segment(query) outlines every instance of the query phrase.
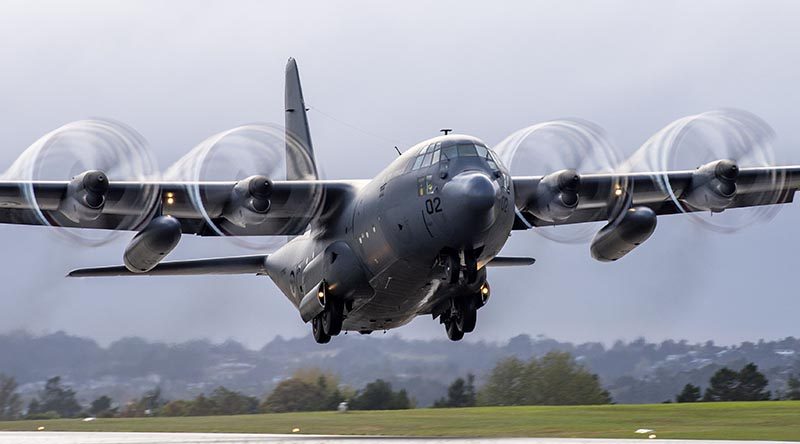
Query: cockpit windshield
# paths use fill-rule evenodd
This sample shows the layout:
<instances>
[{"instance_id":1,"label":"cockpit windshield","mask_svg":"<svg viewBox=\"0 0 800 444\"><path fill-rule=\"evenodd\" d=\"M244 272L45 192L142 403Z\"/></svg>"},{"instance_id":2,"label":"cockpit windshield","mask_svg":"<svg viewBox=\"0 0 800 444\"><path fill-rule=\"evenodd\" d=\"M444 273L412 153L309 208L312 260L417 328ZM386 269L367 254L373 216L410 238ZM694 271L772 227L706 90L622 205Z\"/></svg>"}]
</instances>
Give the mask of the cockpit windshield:
<instances>
[{"instance_id":1,"label":"cockpit windshield","mask_svg":"<svg viewBox=\"0 0 800 444\"><path fill-rule=\"evenodd\" d=\"M494 170L498 169L497 164L491 152L483 145L465 142L452 144L442 147L440 142L436 142L424 147L420 150L413 162L412 171L439 163L441 161L467 157L481 158L488 162L489 166Z\"/></svg>"}]
</instances>

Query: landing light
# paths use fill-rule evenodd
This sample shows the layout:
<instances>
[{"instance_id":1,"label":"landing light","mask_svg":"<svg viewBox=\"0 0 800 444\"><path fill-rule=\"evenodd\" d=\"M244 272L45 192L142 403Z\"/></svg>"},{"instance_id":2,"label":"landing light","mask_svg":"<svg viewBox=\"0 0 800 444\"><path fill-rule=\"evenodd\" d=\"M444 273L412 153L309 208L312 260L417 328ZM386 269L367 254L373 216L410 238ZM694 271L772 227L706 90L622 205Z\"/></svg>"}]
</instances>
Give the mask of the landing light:
<instances>
[{"instance_id":1,"label":"landing light","mask_svg":"<svg viewBox=\"0 0 800 444\"><path fill-rule=\"evenodd\" d=\"M481 294L486 295L488 295L490 290L489 291L488 285L487 287L485 283L481 288Z\"/></svg>"},{"instance_id":2,"label":"landing light","mask_svg":"<svg viewBox=\"0 0 800 444\"><path fill-rule=\"evenodd\" d=\"M618 188L615 189L614 194L618 197L622 195L623 193L622 189L618 187Z\"/></svg>"}]
</instances>

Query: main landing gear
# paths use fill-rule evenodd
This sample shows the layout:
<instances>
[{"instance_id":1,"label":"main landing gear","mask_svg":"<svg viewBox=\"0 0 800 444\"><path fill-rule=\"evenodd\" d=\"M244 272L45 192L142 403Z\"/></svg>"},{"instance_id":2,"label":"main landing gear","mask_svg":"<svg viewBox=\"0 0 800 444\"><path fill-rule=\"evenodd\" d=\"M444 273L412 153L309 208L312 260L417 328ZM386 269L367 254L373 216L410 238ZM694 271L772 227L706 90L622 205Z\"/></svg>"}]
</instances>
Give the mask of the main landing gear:
<instances>
[{"instance_id":1,"label":"main landing gear","mask_svg":"<svg viewBox=\"0 0 800 444\"><path fill-rule=\"evenodd\" d=\"M450 340L455 341L461 340L465 334L474 331L477 319L477 310L487 303L490 293L490 289L488 283L484 283L480 288L478 292L451 299L450 309L440 315L442 324L444 324L447 335Z\"/></svg>"},{"instance_id":2,"label":"main landing gear","mask_svg":"<svg viewBox=\"0 0 800 444\"><path fill-rule=\"evenodd\" d=\"M321 344L328 343L332 336L336 336L341 332L344 318L344 302L330 298L326 298L327 300L323 311L311 320L313 336L316 342Z\"/></svg>"}]
</instances>

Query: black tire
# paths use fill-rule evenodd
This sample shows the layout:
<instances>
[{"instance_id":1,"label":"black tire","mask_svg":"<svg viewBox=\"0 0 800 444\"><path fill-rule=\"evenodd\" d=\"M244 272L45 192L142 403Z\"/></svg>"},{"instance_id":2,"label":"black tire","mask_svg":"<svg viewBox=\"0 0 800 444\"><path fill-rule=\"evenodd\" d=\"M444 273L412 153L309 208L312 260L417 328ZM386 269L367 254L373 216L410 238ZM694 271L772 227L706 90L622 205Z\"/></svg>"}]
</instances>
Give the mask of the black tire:
<instances>
[{"instance_id":1,"label":"black tire","mask_svg":"<svg viewBox=\"0 0 800 444\"><path fill-rule=\"evenodd\" d=\"M329 336L335 336L341 333L343 321L343 311L344 307L342 302L330 300L324 311L320 315L324 332Z\"/></svg>"},{"instance_id":2,"label":"black tire","mask_svg":"<svg viewBox=\"0 0 800 444\"><path fill-rule=\"evenodd\" d=\"M457 284L459 280L460 274L460 261L459 256L453 253L447 255L445 259L445 279L451 284Z\"/></svg>"},{"instance_id":3,"label":"black tire","mask_svg":"<svg viewBox=\"0 0 800 444\"><path fill-rule=\"evenodd\" d=\"M312 319L312 330L313 336L316 342L320 344L324 344L330 342L331 336L325 333L322 323L321 316L318 316Z\"/></svg>"},{"instance_id":4,"label":"black tire","mask_svg":"<svg viewBox=\"0 0 800 444\"><path fill-rule=\"evenodd\" d=\"M461 331L464 333L469 333L475 330L477 318L477 308L472 298L470 298L460 304L459 311L459 315L456 323Z\"/></svg>"},{"instance_id":5,"label":"black tire","mask_svg":"<svg viewBox=\"0 0 800 444\"><path fill-rule=\"evenodd\" d=\"M465 333L458 327L458 323L453 320L449 320L445 322L446 331L448 338L452 341L458 341L462 339Z\"/></svg>"},{"instance_id":6,"label":"black tire","mask_svg":"<svg viewBox=\"0 0 800 444\"><path fill-rule=\"evenodd\" d=\"M472 284L476 282L478 277L478 271L476 258L471 254L465 254L465 277L468 284Z\"/></svg>"}]
</instances>

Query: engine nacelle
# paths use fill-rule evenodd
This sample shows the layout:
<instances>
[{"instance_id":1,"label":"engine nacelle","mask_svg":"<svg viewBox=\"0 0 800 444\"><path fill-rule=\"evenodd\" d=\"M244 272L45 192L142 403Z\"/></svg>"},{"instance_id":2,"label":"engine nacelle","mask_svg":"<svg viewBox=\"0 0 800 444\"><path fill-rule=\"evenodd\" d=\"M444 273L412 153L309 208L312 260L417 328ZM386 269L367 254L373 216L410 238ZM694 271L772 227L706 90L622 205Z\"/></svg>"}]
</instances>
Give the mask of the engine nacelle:
<instances>
[{"instance_id":1,"label":"engine nacelle","mask_svg":"<svg viewBox=\"0 0 800 444\"><path fill-rule=\"evenodd\" d=\"M622 215L602 228L593 238L590 249L593 258L602 262L616 261L627 254L650 237L656 228L657 220L656 213L648 207L640 206L629 209Z\"/></svg>"},{"instance_id":2,"label":"engine nacelle","mask_svg":"<svg viewBox=\"0 0 800 444\"><path fill-rule=\"evenodd\" d=\"M74 177L69 183L64 196L59 204L58 209L65 217L76 223L95 220L101 215L106 201L106 197L109 187L109 182L107 176L102 171L96 170L91 170Z\"/></svg>"},{"instance_id":3,"label":"engine nacelle","mask_svg":"<svg viewBox=\"0 0 800 444\"><path fill-rule=\"evenodd\" d=\"M690 184L687 190L683 193L682 200L692 207L701 210L716 212L720 212L727 208L732 203L737 191L736 182L739 172L737 164L731 160L718 160L701 166L693 172Z\"/></svg>"},{"instance_id":4,"label":"engine nacelle","mask_svg":"<svg viewBox=\"0 0 800 444\"><path fill-rule=\"evenodd\" d=\"M324 311L328 297L327 287L326 282L322 281L315 285L311 290L307 292L301 300L298 307L301 317L304 322L308 322Z\"/></svg>"},{"instance_id":5,"label":"engine nacelle","mask_svg":"<svg viewBox=\"0 0 800 444\"><path fill-rule=\"evenodd\" d=\"M575 170L567 169L552 173L544 177L539 183L534 197L528 203L525 209L541 220L549 222L558 222L569 218L578 205L579 199L578 189L580 184L580 177Z\"/></svg>"},{"instance_id":6,"label":"engine nacelle","mask_svg":"<svg viewBox=\"0 0 800 444\"><path fill-rule=\"evenodd\" d=\"M125 250L123 257L124 264L128 270L134 273L143 273L151 270L170 252L177 246L181 236L181 225L178 219L171 216L158 216L152 220L142 231L135 235Z\"/></svg>"},{"instance_id":7,"label":"engine nacelle","mask_svg":"<svg viewBox=\"0 0 800 444\"><path fill-rule=\"evenodd\" d=\"M271 204L270 198L273 190L273 184L266 176L255 175L242 180L236 183L233 190L230 198L223 211L222 216L231 223L242 228L250 226L263 224L266 220Z\"/></svg>"}]
</instances>

